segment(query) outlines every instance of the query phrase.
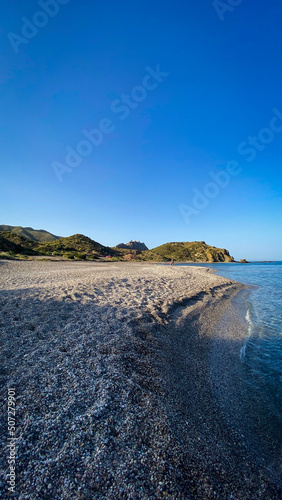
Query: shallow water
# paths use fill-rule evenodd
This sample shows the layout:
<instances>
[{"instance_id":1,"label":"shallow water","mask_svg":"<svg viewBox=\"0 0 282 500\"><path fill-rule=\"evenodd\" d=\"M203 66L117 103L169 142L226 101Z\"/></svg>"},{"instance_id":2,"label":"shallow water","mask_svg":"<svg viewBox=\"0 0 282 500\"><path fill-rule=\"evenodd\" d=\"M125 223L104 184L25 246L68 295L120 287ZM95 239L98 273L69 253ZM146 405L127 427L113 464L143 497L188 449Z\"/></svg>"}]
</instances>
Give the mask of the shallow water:
<instances>
[{"instance_id":1,"label":"shallow water","mask_svg":"<svg viewBox=\"0 0 282 500\"><path fill-rule=\"evenodd\" d=\"M218 275L249 285L250 289L248 294L239 296L237 300L237 306L243 309L248 326L248 332L245 344L241 351L241 360L245 367L246 378L251 387L259 391L264 397L266 408L277 418L282 420L282 389L281 385L282 375L282 262L274 262L272 263L228 264L201 264L201 266L209 267L215 270Z\"/></svg>"}]
</instances>

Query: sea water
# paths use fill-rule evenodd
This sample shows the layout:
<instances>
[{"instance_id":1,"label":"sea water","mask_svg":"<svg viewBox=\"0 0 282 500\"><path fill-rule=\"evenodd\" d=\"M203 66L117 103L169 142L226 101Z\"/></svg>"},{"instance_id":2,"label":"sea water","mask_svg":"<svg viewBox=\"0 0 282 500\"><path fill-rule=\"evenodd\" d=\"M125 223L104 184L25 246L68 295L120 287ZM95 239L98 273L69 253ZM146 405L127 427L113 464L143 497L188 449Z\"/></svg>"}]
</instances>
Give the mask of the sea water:
<instances>
[{"instance_id":1,"label":"sea water","mask_svg":"<svg viewBox=\"0 0 282 500\"><path fill-rule=\"evenodd\" d=\"M259 263L253 262L248 264L226 263L202 264L198 265L212 268L218 275L246 284L250 287L247 297L243 294L242 308L245 312L245 319L248 325L248 333L240 354L241 361L244 365L247 378L250 385L264 395L265 403L271 413L278 419L282 419L282 310L282 262Z\"/></svg>"}]
</instances>

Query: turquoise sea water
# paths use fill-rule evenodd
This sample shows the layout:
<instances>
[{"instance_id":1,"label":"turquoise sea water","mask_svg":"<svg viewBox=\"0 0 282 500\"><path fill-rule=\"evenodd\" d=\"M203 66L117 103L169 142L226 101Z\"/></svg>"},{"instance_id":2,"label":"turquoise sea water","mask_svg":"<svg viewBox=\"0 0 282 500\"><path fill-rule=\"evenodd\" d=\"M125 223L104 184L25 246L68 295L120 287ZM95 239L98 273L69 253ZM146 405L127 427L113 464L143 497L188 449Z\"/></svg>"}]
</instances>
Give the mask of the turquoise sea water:
<instances>
[{"instance_id":1,"label":"turquoise sea water","mask_svg":"<svg viewBox=\"0 0 282 500\"><path fill-rule=\"evenodd\" d=\"M280 420L282 416L282 312L282 262L275 262L271 263L229 264L200 264L214 269L218 275L249 285L251 290L248 295L243 298L242 308L245 308L245 315L248 326L249 334L246 339L245 345L241 351L241 360L245 365L250 385L251 385L264 394L266 404L271 412Z\"/></svg>"}]
</instances>

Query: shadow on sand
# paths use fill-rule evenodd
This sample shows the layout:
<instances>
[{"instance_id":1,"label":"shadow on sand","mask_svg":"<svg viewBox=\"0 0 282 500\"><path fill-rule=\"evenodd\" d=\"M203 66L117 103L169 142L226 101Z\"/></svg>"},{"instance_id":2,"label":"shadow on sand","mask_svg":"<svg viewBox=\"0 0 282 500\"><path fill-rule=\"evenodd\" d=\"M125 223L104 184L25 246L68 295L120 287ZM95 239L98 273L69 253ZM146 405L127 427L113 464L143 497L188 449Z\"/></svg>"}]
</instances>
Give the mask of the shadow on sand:
<instances>
[{"instance_id":1,"label":"shadow on sand","mask_svg":"<svg viewBox=\"0 0 282 500\"><path fill-rule=\"evenodd\" d=\"M18 489L33 498L71 498L112 498L119 492L118 498L212 498L261 499L276 500L279 495L279 422L267 411L258 391L251 391L246 381L245 368L238 357L243 342L234 335L234 321L230 325L230 332L226 332L226 321L220 325L212 307L208 310L207 303L179 322L179 314L170 318L166 326L158 323L146 312L137 322L131 310L124 319L114 321L119 312L117 308L101 307L91 302L83 304L78 301L28 298L25 290L1 292L1 377L3 401L6 396L8 386L15 386L18 406L17 429L19 438L17 463ZM3 459L2 468L2 485L3 489L8 465ZM35 475L39 476L36 493L31 491ZM82 478L91 488L78 491ZM2 424L6 427L6 408L2 408ZM204 300L200 295L194 302ZM63 487L70 492L64 496Z\"/></svg>"}]
</instances>

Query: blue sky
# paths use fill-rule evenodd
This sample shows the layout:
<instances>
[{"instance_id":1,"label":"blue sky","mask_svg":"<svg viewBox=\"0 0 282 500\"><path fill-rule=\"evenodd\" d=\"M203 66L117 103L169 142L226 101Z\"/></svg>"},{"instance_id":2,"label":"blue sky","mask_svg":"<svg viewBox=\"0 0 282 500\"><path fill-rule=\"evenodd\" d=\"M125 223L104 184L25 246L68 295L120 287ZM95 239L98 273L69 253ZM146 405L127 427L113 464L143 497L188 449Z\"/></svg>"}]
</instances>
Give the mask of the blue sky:
<instances>
[{"instance_id":1,"label":"blue sky","mask_svg":"<svg viewBox=\"0 0 282 500\"><path fill-rule=\"evenodd\" d=\"M203 240L212 245L227 248L235 258L282 260L281 216L282 212L282 157L281 36L282 8L280 0L271 0L267 5L250 0L217 2L202 0L196 2L155 0L108 2L68 0L32 1L8 0L0 6L1 63L0 76L1 181L0 194L1 224L19 225L45 229L62 236L81 233L109 246L135 239L143 241L151 248L166 242ZM66 158L68 150L77 153L72 165ZM221 184L210 177L224 171ZM91 144L82 131L94 131ZM232 175L227 170L231 161L235 166Z\"/></svg>"}]
</instances>

